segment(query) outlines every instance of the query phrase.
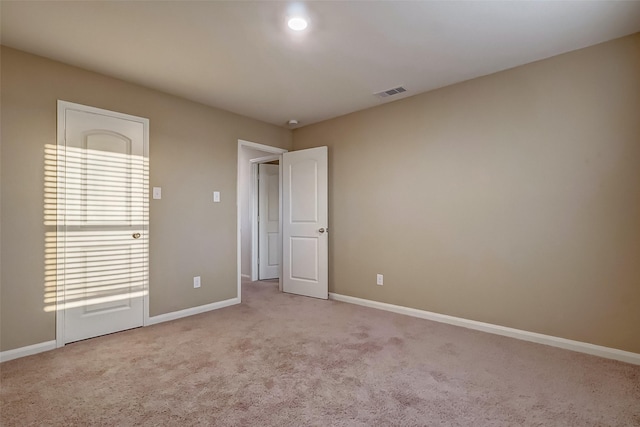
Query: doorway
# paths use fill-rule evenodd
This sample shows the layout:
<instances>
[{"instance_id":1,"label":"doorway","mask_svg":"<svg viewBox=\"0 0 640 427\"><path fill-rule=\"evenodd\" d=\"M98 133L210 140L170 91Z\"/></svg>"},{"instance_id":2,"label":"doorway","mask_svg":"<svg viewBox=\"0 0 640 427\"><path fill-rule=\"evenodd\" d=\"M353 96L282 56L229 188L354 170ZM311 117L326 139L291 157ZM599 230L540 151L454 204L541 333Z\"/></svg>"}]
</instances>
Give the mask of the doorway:
<instances>
[{"instance_id":1,"label":"doorway","mask_svg":"<svg viewBox=\"0 0 640 427\"><path fill-rule=\"evenodd\" d=\"M278 159L280 167L278 171L279 201L278 221L281 235L278 239L279 279L279 289L286 292L325 299L328 297L328 147L318 147L290 152L286 150L245 141L239 139L238 150L238 268L237 277L238 295L241 296L241 277L254 281L258 279L257 263L248 264L250 249L257 248L257 238L253 237L253 246L249 241L250 231L259 228L242 219L249 216L249 200L258 200L249 198L249 184L245 181L258 182L248 178L248 165L255 163L265 163ZM249 150L262 150L270 155L262 157L251 158ZM252 169L255 178L258 168L254 165Z\"/></svg>"},{"instance_id":2,"label":"doorway","mask_svg":"<svg viewBox=\"0 0 640 427\"><path fill-rule=\"evenodd\" d=\"M288 150L242 140L238 140L238 267L238 295L241 295L240 278L256 281L259 277L258 260L259 247L258 226L257 220L259 206L258 169L260 164L279 161L281 155ZM280 211L280 200L279 195L276 207L278 216ZM280 277L281 267L277 267L277 277ZM278 173L278 188L279 186L279 171Z\"/></svg>"}]
</instances>

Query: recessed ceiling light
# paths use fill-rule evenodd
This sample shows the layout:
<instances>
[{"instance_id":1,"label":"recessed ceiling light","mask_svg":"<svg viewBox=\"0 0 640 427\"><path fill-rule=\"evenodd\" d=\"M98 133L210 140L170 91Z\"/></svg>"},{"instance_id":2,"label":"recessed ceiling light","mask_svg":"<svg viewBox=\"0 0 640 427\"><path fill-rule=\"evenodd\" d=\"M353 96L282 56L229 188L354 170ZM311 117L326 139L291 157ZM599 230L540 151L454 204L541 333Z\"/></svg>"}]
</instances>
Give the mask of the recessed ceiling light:
<instances>
[{"instance_id":1,"label":"recessed ceiling light","mask_svg":"<svg viewBox=\"0 0 640 427\"><path fill-rule=\"evenodd\" d=\"M308 24L307 20L301 17L293 17L288 20L288 24L289 28L295 31L301 31L307 28Z\"/></svg>"}]
</instances>

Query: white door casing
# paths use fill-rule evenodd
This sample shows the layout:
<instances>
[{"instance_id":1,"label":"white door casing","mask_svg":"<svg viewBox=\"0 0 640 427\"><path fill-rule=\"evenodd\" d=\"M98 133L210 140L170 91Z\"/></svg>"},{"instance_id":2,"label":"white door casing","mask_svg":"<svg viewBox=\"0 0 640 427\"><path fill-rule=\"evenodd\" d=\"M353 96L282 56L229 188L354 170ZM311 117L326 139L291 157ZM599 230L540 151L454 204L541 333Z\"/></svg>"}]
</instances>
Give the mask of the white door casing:
<instances>
[{"instance_id":1,"label":"white door casing","mask_svg":"<svg viewBox=\"0 0 640 427\"><path fill-rule=\"evenodd\" d=\"M279 277L280 251L280 243L281 237L279 227L279 215L280 211L279 198L279 166L272 164L258 164L259 174L258 186L259 190L258 217L259 239L259 280L274 279Z\"/></svg>"},{"instance_id":2,"label":"white door casing","mask_svg":"<svg viewBox=\"0 0 640 427\"><path fill-rule=\"evenodd\" d=\"M59 132L62 136L58 152L58 205L59 215L57 260L58 278L58 345L144 325L148 307L148 119L141 118L59 101Z\"/></svg>"},{"instance_id":3,"label":"white door casing","mask_svg":"<svg viewBox=\"0 0 640 427\"><path fill-rule=\"evenodd\" d=\"M283 233L282 276L283 291L317 298L328 299L328 291L328 151L327 146L284 153L281 164L282 172L282 213Z\"/></svg>"},{"instance_id":4,"label":"white door casing","mask_svg":"<svg viewBox=\"0 0 640 427\"><path fill-rule=\"evenodd\" d=\"M242 278L241 266L242 264L242 237L243 233L250 233L251 239L251 280L258 280L257 253L258 255L257 244L258 239L257 232L257 223L254 221L257 216L257 203L253 203L254 197L254 192L257 192L257 183L254 177L251 181L251 223L248 230L242 230L243 217L243 213L247 211L242 209L241 201L243 197L245 189L241 184L244 180L242 174L246 162L252 163L252 176L257 174L257 167L255 163L259 163L279 159L280 154L287 151L286 149L260 144L239 139L238 141L237 162L237 257L237 295L241 300ZM245 155L247 149L253 149L273 154L274 159L251 159ZM279 289L282 290L282 283L280 278L279 283Z\"/></svg>"}]
</instances>

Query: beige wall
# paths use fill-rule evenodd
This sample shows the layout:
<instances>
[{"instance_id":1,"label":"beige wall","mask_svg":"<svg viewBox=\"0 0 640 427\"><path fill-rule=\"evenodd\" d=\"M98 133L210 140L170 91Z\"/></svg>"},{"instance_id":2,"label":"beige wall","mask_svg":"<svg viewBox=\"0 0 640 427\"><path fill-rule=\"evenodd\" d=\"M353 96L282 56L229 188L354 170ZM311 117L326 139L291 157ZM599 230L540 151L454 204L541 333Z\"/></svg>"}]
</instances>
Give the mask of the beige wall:
<instances>
[{"instance_id":1,"label":"beige wall","mask_svg":"<svg viewBox=\"0 0 640 427\"><path fill-rule=\"evenodd\" d=\"M293 131L294 150L328 144L330 156L330 288L333 292L466 318L640 353L640 35L631 36L306 127ZM384 273L385 286L375 286L376 273Z\"/></svg>"},{"instance_id":2,"label":"beige wall","mask_svg":"<svg viewBox=\"0 0 640 427\"><path fill-rule=\"evenodd\" d=\"M44 270L43 177L45 144L56 144L56 103L59 99L150 118L150 185L162 187L163 200L150 200L150 315L157 315L236 297L237 247L236 222L237 139L242 139L290 149L292 133L288 130L39 57L3 47L1 55L1 118L2 122L1 185L1 260L0 350L7 350L55 339L55 314L44 312ZM202 276L202 288L193 290L191 278L196 275ZM213 190L221 191L221 204L212 204Z\"/></svg>"}]
</instances>

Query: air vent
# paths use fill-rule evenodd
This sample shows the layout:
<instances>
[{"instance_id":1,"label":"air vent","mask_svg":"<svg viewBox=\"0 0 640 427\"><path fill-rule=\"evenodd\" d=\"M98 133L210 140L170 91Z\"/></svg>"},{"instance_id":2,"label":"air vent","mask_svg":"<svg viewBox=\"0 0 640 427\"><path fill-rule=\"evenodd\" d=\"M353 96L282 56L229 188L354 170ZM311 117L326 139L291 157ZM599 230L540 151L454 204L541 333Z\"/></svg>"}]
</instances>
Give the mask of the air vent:
<instances>
[{"instance_id":1,"label":"air vent","mask_svg":"<svg viewBox=\"0 0 640 427\"><path fill-rule=\"evenodd\" d=\"M406 90L405 88L401 86L395 88L376 93L374 95L380 98L385 98L387 97L396 95L407 91Z\"/></svg>"}]
</instances>

